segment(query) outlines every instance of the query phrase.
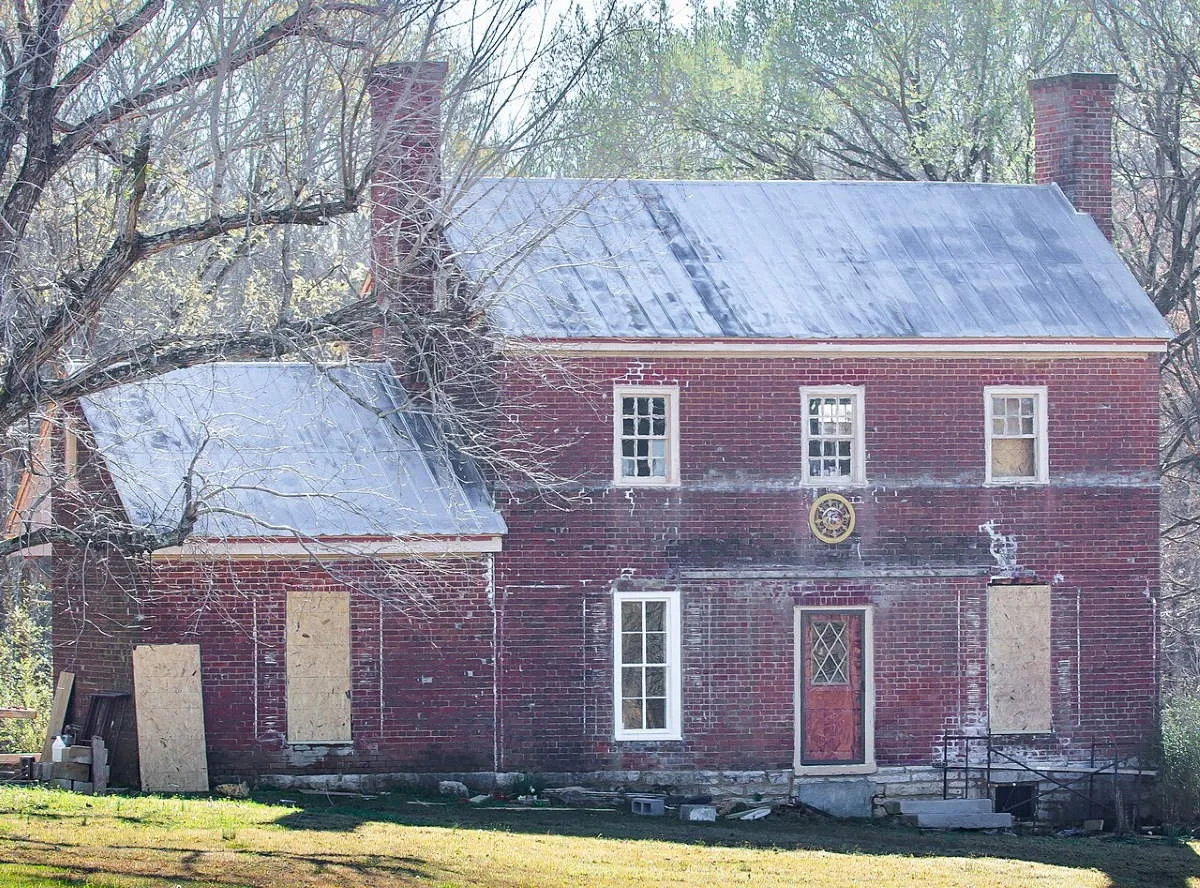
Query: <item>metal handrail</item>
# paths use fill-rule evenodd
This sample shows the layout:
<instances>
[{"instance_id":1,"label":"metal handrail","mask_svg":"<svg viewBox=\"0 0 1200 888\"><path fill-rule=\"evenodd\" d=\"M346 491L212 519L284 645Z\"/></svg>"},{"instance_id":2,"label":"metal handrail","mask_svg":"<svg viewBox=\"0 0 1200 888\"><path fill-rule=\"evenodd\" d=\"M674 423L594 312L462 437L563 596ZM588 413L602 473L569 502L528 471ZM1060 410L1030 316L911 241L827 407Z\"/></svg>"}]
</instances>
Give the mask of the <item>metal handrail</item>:
<instances>
[{"instance_id":1,"label":"metal handrail","mask_svg":"<svg viewBox=\"0 0 1200 888\"><path fill-rule=\"evenodd\" d=\"M1121 768L1138 757L1136 752L1122 752L1121 744L1109 737L1099 742L1093 738L1090 744L1089 766L1078 777L1063 779L1004 750L997 739L1008 735L978 734L954 734L943 732L940 765L943 770L943 799L951 798L951 771L962 772L962 798L971 798L971 771L980 771L986 797L992 797L992 772L998 765L1009 771L1015 769L1028 772L1038 778L1033 785L1033 810L1035 824L1040 803L1044 797L1064 792L1087 801L1089 816L1097 809L1118 814L1115 790L1112 802L1098 801L1096 797L1096 778L1111 772L1114 788ZM963 753L961 763L951 762L951 744L962 745ZM972 752L982 744L984 754L981 762L972 763ZM1108 750L1109 754L1101 757L1102 763L1097 766L1097 750ZM1043 790L1042 782L1053 784L1053 788ZM1086 793L1079 785L1087 781Z\"/></svg>"}]
</instances>

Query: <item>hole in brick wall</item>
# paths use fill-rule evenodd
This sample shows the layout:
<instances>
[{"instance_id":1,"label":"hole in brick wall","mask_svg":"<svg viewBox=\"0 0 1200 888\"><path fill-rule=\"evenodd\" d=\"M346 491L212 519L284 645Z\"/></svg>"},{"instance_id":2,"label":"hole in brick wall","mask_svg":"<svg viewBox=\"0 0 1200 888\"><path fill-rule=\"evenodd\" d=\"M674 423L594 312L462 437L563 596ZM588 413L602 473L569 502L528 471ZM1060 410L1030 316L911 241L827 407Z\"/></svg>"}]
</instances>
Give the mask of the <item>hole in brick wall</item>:
<instances>
[{"instance_id":1,"label":"hole in brick wall","mask_svg":"<svg viewBox=\"0 0 1200 888\"><path fill-rule=\"evenodd\" d=\"M1031 783L1024 784L999 785L995 786L995 803L994 808L997 813L1011 813L1015 820L1035 820L1036 785Z\"/></svg>"}]
</instances>

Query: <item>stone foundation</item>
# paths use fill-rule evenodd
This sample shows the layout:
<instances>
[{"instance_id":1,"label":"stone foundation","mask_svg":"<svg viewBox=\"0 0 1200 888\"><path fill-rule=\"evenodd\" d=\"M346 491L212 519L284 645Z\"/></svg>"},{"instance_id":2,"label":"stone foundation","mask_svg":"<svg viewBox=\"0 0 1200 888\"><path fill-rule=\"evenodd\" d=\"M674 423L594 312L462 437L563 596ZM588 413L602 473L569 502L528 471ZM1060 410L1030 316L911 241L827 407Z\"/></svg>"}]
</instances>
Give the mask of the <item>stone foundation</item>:
<instances>
[{"instance_id":1,"label":"stone foundation","mask_svg":"<svg viewBox=\"0 0 1200 888\"><path fill-rule=\"evenodd\" d=\"M577 773L457 772L435 773L396 772L359 774L263 775L258 785L280 789L305 788L372 793L396 787L434 791L441 780L464 782L473 792L489 792L528 783L537 788L579 786L612 791L665 793L677 797L709 797L717 802L736 800L761 801L773 805L795 799L801 786L849 784L869 784L876 814L880 812L883 799L943 798L943 770L930 766L882 766L873 774L838 776L797 776L789 769L742 771L610 771ZM1110 774L1095 778L1094 799L1099 804L1110 804L1116 795L1128 818L1152 814L1153 771L1131 771L1114 777ZM1070 823L1093 817L1112 819L1111 811L1089 810L1086 798L1062 791L1041 799L1037 818L1052 823ZM984 770L973 770L965 784L961 773L951 772L948 795L953 798L985 796ZM1038 781L1033 773L1019 769L992 769L992 785L1038 783L1042 793L1055 787L1050 781ZM1081 776L1085 767L1064 763L1050 774L1059 780ZM1086 781L1076 788L1086 796Z\"/></svg>"}]
</instances>

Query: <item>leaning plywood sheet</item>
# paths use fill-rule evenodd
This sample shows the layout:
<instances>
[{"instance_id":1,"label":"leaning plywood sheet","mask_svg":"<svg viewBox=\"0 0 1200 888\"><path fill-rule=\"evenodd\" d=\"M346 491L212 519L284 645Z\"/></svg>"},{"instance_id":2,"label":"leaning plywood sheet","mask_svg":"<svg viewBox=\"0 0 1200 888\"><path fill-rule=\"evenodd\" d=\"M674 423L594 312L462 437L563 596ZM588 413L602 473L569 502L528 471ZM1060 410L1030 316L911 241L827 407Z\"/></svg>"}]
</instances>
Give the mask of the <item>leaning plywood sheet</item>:
<instances>
[{"instance_id":1,"label":"leaning plywood sheet","mask_svg":"<svg viewBox=\"0 0 1200 888\"><path fill-rule=\"evenodd\" d=\"M294 591L287 594L287 734L289 743L338 743L351 741L350 702L349 600L347 593L336 591Z\"/></svg>"},{"instance_id":2,"label":"leaning plywood sheet","mask_svg":"<svg viewBox=\"0 0 1200 888\"><path fill-rule=\"evenodd\" d=\"M47 728L47 733L42 750L41 761L47 762L51 761L52 753L52 747L55 737L62 733L68 706L73 687L74 673L65 671L59 674Z\"/></svg>"},{"instance_id":3,"label":"leaning plywood sheet","mask_svg":"<svg viewBox=\"0 0 1200 888\"><path fill-rule=\"evenodd\" d=\"M133 658L138 747L142 788L147 791L200 792L209 790L207 766L199 645L142 645L134 649Z\"/></svg>"},{"instance_id":4,"label":"leaning plywood sheet","mask_svg":"<svg viewBox=\"0 0 1200 888\"><path fill-rule=\"evenodd\" d=\"M988 596L988 673L989 731L996 734L1015 733L1040 733L1051 731L1050 668L1050 586L992 586Z\"/></svg>"}]
</instances>

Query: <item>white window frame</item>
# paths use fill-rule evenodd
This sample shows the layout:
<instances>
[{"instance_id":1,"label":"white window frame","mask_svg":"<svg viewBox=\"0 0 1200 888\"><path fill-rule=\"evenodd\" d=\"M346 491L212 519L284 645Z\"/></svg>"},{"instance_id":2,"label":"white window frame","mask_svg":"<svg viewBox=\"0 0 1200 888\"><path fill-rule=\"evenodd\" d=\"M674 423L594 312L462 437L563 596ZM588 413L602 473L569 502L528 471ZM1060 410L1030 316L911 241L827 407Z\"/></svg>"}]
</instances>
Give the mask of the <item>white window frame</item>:
<instances>
[{"instance_id":1,"label":"white window frame","mask_svg":"<svg viewBox=\"0 0 1200 888\"><path fill-rule=\"evenodd\" d=\"M681 691L680 592L676 589L659 591L613 591L613 611L612 654L614 738L619 741L657 740L682 740L682 708ZM645 602L660 601L666 604L666 632L667 678L666 727L662 729L628 729L623 726L622 714L621 605L629 601Z\"/></svg>"},{"instance_id":2,"label":"white window frame","mask_svg":"<svg viewBox=\"0 0 1200 888\"><path fill-rule=\"evenodd\" d=\"M678 487L680 483L679 458L680 448L679 421L679 389L678 385L662 386L616 385L613 392L613 473L614 485L622 487ZM662 397L666 399L666 423L667 443L666 450L667 472L665 477L626 477L622 475L622 400L626 397Z\"/></svg>"},{"instance_id":3,"label":"white window frame","mask_svg":"<svg viewBox=\"0 0 1200 888\"><path fill-rule=\"evenodd\" d=\"M801 473L802 483L811 487L828 488L865 486L866 482L865 465L866 461L865 440L865 386L807 386L801 388L801 428L802 462ZM810 397L853 397L854 407L854 428L851 459L851 473L849 478L811 477L809 473L809 445L811 439L808 410Z\"/></svg>"},{"instance_id":4,"label":"white window frame","mask_svg":"<svg viewBox=\"0 0 1200 888\"><path fill-rule=\"evenodd\" d=\"M1048 399L1048 388L1044 386L984 386L985 484L991 486L1028 486L1045 485L1049 482ZM1034 453L1037 470L1036 478L994 478L992 473L993 427L993 397L1032 397L1035 401L1035 438Z\"/></svg>"}]
</instances>

